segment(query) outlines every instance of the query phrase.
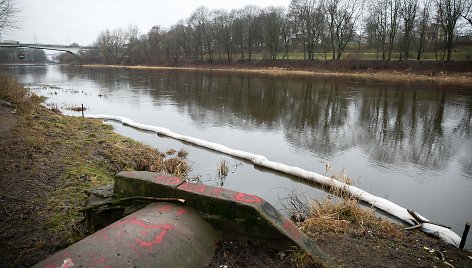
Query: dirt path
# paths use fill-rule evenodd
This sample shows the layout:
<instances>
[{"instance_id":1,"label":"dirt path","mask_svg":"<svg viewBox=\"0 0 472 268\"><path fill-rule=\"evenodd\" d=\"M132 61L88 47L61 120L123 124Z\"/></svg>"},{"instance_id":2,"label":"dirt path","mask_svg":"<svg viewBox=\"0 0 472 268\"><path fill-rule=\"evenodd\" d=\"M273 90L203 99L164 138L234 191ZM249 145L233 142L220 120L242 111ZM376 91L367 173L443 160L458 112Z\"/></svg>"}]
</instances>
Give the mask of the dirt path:
<instances>
[{"instance_id":1,"label":"dirt path","mask_svg":"<svg viewBox=\"0 0 472 268\"><path fill-rule=\"evenodd\" d=\"M12 108L7 107L3 106L0 102L0 137L1 137L7 132L15 125L17 120L15 116L12 113Z\"/></svg>"}]
</instances>

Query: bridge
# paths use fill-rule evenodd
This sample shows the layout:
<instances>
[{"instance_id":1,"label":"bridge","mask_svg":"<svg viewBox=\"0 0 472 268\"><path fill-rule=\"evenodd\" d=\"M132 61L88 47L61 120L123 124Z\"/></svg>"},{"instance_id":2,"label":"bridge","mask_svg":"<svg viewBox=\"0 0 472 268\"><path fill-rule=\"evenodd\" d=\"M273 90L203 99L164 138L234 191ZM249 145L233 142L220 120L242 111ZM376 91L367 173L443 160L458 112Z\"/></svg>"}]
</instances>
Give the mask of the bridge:
<instances>
[{"instance_id":1,"label":"bridge","mask_svg":"<svg viewBox=\"0 0 472 268\"><path fill-rule=\"evenodd\" d=\"M66 52L70 53L74 55L79 56L81 52L85 51L86 50L97 49L96 47L84 46L67 46L63 45L41 44L33 44L14 42L8 42L6 43L0 43L0 49L1 47L10 48L28 48L39 49L52 50Z\"/></svg>"}]
</instances>

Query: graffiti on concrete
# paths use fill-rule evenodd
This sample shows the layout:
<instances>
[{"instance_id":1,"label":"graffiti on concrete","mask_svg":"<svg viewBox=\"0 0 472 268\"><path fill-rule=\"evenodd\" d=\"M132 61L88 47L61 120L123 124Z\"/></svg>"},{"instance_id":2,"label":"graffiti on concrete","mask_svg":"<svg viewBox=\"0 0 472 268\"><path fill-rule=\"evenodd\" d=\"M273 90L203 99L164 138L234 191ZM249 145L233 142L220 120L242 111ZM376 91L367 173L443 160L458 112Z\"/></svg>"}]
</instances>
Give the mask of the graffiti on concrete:
<instances>
[{"instance_id":1,"label":"graffiti on concrete","mask_svg":"<svg viewBox=\"0 0 472 268\"><path fill-rule=\"evenodd\" d=\"M236 193L234 197L235 201L237 201L245 203L252 203L261 204L263 200L260 198L254 195L244 193L238 192L240 193Z\"/></svg>"},{"instance_id":2,"label":"graffiti on concrete","mask_svg":"<svg viewBox=\"0 0 472 268\"><path fill-rule=\"evenodd\" d=\"M142 248L149 248L155 245L161 244L165 236L167 235L168 231L173 229L173 226L169 224L151 224L148 220L136 217L129 217L120 221L113 225L109 228L113 230L121 229L125 225L132 225L145 229L139 232L140 237L134 237L135 244ZM146 238L150 238L148 237L153 236L150 241L144 240ZM134 245L129 245L132 247ZM125 233L128 234L128 232Z\"/></svg>"},{"instance_id":3,"label":"graffiti on concrete","mask_svg":"<svg viewBox=\"0 0 472 268\"><path fill-rule=\"evenodd\" d=\"M162 176L160 175L155 178L155 181L158 183L164 184L165 185L174 186L182 184L183 182L182 180L176 177Z\"/></svg>"},{"instance_id":4,"label":"graffiti on concrete","mask_svg":"<svg viewBox=\"0 0 472 268\"><path fill-rule=\"evenodd\" d=\"M163 243L170 231L175 229L174 225L169 223L161 224L154 224L148 217L139 215L135 216L131 215L97 232L89 238L102 247L116 243L120 244L124 243L137 254L143 251L150 252ZM86 267L112 267L107 264L106 259L98 255L94 252L87 250L84 252L75 252L72 254L65 251L57 256L53 256L50 261L42 267L47 268L58 268L56 267L67 268L73 267L76 263ZM188 213L185 208L173 205L160 205L155 211L159 214L169 214L178 217Z\"/></svg>"},{"instance_id":5,"label":"graffiti on concrete","mask_svg":"<svg viewBox=\"0 0 472 268\"><path fill-rule=\"evenodd\" d=\"M209 186L203 185L205 184L189 183L186 182L178 186L178 189L183 191L215 197L238 202L247 203L262 204L263 200L255 195L239 192L235 192L228 190L220 188Z\"/></svg>"},{"instance_id":6,"label":"graffiti on concrete","mask_svg":"<svg viewBox=\"0 0 472 268\"><path fill-rule=\"evenodd\" d=\"M292 221L288 220L286 220L282 225L284 229L289 235L298 240L300 240L305 237L304 236L301 232L295 225Z\"/></svg>"},{"instance_id":7,"label":"graffiti on concrete","mask_svg":"<svg viewBox=\"0 0 472 268\"><path fill-rule=\"evenodd\" d=\"M181 185L177 188L179 189L194 193L201 193L199 194L205 193L205 192L207 188L206 186L202 184L190 183L185 183Z\"/></svg>"},{"instance_id":8,"label":"graffiti on concrete","mask_svg":"<svg viewBox=\"0 0 472 268\"><path fill-rule=\"evenodd\" d=\"M252 235L263 237L268 237L281 235L287 238L306 251L309 255L320 257L326 260L330 258L289 219L278 211L270 204L261 198L255 195L210 186L199 183L190 183L174 177L148 172L134 172L132 173L119 173L116 179L125 181L134 179L133 183L142 181L154 183L153 187L155 187L153 193L167 197L181 198L186 200L186 203L190 205L204 213L222 215L223 220L232 221L236 219L251 225L251 228L243 228L236 230L243 233L248 232ZM116 189L122 193L129 191L126 187Z\"/></svg>"}]
</instances>

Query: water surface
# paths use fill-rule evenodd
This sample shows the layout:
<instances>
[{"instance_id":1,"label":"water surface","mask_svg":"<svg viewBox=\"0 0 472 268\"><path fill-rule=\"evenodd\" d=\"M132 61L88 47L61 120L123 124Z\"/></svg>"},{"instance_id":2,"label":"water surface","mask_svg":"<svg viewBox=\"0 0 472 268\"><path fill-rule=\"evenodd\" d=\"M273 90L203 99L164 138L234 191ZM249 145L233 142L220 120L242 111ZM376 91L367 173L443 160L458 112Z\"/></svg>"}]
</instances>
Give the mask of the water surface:
<instances>
[{"instance_id":1,"label":"water surface","mask_svg":"<svg viewBox=\"0 0 472 268\"><path fill-rule=\"evenodd\" d=\"M63 107L84 105L90 114L107 114L127 117L140 123L164 127L178 133L222 144L232 148L263 155L268 159L323 174L337 174L344 170L357 186L375 195L384 197L404 207L417 211L433 221L452 226L454 231L461 235L465 221L472 221L472 142L471 138L472 88L446 87L431 83L384 83L351 79L338 79L314 77L272 76L236 73L109 69L51 66L13 66L4 68L37 93L48 97L47 103ZM283 210L293 192L312 199L320 199L326 196L324 192L286 176L257 169L249 163L166 138L111 123L118 132L162 150L184 148L190 152L189 160L194 164L190 177L199 176L202 182L259 195ZM216 175L217 163L225 159L230 167L229 175L222 179ZM61 89L37 89L40 84L56 85ZM332 168L326 173L326 165ZM79 114L64 110L68 114Z\"/></svg>"}]
</instances>

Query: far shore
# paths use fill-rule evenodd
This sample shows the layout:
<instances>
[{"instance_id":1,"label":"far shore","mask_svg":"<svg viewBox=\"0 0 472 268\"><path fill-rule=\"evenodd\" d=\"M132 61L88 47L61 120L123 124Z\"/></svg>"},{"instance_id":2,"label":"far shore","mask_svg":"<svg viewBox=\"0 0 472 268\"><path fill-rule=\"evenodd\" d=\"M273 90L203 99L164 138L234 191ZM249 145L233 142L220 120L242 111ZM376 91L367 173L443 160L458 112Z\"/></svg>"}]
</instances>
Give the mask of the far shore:
<instances>
[{"instance_id":1,"label":"far shore","mask_svg":"<svg viewBox=\"0 0 472 268\"><path fill-rule=\"evenodd\" d=\"M219 64L205 63L199 64L183 63L178 66L154 66L132 65L113 65L95 64L83 65L84 67L93 68L110 68L131 69L154 70L172 70L213 72L236 73L242 73L261 74L273 76L304 76L341 78L401 82L433 82L445 85L453 85L472 86L472 70L468 71L438 71L437 69L431 70L415 70L409 69L401 70L378 70L368 68L364 70L348 70L339 67L339 71L333 71L322 67L318 68L301 67L295 66L289 68L285 67L262 66L250 64Z\"/></svg>"}]
</instances>

